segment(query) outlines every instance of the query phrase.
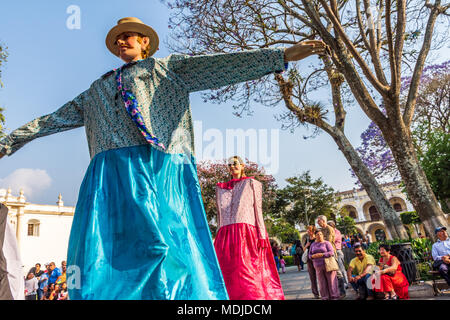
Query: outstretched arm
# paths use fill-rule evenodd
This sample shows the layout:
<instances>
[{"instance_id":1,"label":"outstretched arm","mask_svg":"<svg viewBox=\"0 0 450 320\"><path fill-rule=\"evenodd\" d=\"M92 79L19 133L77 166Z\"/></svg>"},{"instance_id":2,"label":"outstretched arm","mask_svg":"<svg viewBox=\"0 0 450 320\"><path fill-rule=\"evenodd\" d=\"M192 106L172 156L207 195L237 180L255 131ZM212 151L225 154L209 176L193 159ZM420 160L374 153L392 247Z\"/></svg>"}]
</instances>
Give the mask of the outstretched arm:
<instances>
[{"instance_id":1,"label":"outstretched arm","mask_svg":"<svg viewBox=\"0 0 450 320\"><path fill-rule=\"evenodd\" d=\"M0 159L5 155L11 155L27 143L37 138L83 126L84 122L83 115L83 102L85 91L73 100L67 103L53 113L35 119L15 130L0 142Z\"/></svg>"},{"instance_id":2,"label":"outstretched arm","mask_svg":"<svg viewBox=\"0 0 450 320\"><path fill-rule=\"evenodd\" d=\"M287 49L281 48L267 48L229 53L225 53L193 56L183 55L171 55L167 61L167 67L179 76L186 85L189 92L211 89L216 89L224 86L252 80L258 79L268 74L285 70L285 64L290 61L297 61L313 54L324 54L326 46L322 41L314 40L301 42Z\"/></svg>"}]
</instances>

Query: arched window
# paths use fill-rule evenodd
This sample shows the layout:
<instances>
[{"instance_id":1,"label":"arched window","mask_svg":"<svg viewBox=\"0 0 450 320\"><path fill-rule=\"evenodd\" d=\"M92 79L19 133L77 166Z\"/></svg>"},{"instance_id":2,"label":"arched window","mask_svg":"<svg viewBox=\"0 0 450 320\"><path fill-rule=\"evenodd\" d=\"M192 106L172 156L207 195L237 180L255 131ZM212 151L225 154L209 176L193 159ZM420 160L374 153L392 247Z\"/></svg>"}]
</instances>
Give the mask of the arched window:
<instances>
[{"instance_id":1,"label":"arched window","mask_svg":"<svg viewBox=\"0 0 450 320\"><path fill-rule=\"evenodd\" d=\"M39 220L32 219L28 221L28 230L27 235L30 236L34 236L38 237L39 235L39 228L40 224Z\"/></svg>"},{"instance_id":2,"label":"arched window","mask_svg":"<svg viewBox=\"0 0 450 320\"><path fill-rule=\"evenodd\" d=\"M357 219L357 215L355 211L353 210L352 209L349 213L349 216L354 219Z\"/></svg>"},{"instance_id":3,"label":"arched window","mask_svg":"<svg viewBox=\"0 0 450 320\"><path fill-rule=\"evenodd\" d=\"M375 232L376 241L385 241L386 239L386 235L383 229L377 229Z\"/></svg>"},{"instance_id":4,"label":"arched window","mask_svg":"<svg viewBox=\"0 0 450 320\"><path fill-rule=\"evenodd\" d=\"M397 212L401 212L403 211L402 207L400 203L395 203L393 206L394 210Z\"/></svg>"},{"instance_id":5,"label":"arched window","mask_svg":"<svg viewBox=\"0 0 450 320\"><path fill-rule=\"evenodd\" d=\"M375 206L371 206L369 209L369 213L372 221L377 221L381 220L381 217L376 207Z\"/></svg>"}]
</instances>

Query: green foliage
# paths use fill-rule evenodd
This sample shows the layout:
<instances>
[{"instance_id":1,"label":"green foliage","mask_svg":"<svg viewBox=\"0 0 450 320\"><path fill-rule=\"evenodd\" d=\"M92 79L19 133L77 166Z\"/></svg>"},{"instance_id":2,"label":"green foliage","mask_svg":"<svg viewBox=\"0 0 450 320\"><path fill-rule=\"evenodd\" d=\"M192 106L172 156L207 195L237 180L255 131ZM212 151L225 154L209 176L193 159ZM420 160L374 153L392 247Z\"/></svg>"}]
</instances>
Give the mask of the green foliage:
<instances>
[{"instance_id":1,"label":"green foliage","mask_svg":"<svg viewBox=\"0 0 450 320\"><path fill-rule=\"evenodd\" d=\"M366 253L372 255L375 259L377 262L380 257L380 255L378 251L378 248L381 243L382 242L372 242L368 247L366 250Z\"/></svg>"},{"instance_id":2,"label":"green foliage","mask_svg":"<svg viewBox=\"0 0 450 320\"><path fill-rule=\"evenodd\" d=\"M413 258L421 263L425 263L430 260L432 245L433 244L431 240L427 238L420 238L414 239L409 240L405 239L400 239L388 240L381 242L377 241L371 243L365 253L371 254L377 262L380 257L378 250L380 244L387 244L391 245L396 244L410 242L412 248Z\"/></svg>"},{"instance_id":3,"label":"green foliage","mask_svg":"<svg viewBox=\"0 0 450 320\"><path fill-rule=\"evenodd\" d=\"M366 250L366 253L371 254L375 259L377 262L380 258L380 255L378 250L380 244L385 244L392 245L402 243L410 242L410 240L406 239L396 239L392 240L389 240L372 242Z\"/></svg>"},{"instance_id":4,"label":"green foliage","mask_svg":"<svg viewBox=\"0 0 450 320\"><path fill-rule=\"evenodd\" d=\"M416 233L420 233L417 227L417 225L421 223L421 220L419 216L416 211L407 211L409 212L404 212L400 213L400 217L402 222L405 226L407 228L405 228L408 234L409 239L412 239L412 234L413 230L411 229L415 228L416 229Z\"/></svg>"},{"instance_id":5,"label":"green foliage","mask_svg":"<svg viewBox=\"0 0 450 320\"><path fill-rule=\"evenodd\" d=\"M431 280L432 278L432 277L429 273L432 269L432 268L429 263L423 262L421 262L416 264L416 268L418 272L420 280L424 281Z\"/></svg>"},{"instance_id":6,"label":"green foliage","mask_svg":"<svg viewBox=\"0 0 450 320\"><path fill-rule=\"evenodd\" d=\"M270 224L270 229L268 228L267 227L268 231L270 237L275 237L281 240L282 243L294 243L296 239L300 239L300 234L298 230L296 230L294 226L285 220L281 218L282 219L277 219Z\"/></svg>"},{"instance_id":7,"label":"green foliage","mask_svg":"<svg viewBox=\"0 0 450 320\"><path fill-rule=\"evenodd\" d=\"M286 263L286 266L290 266L294 265L294 257L292 256L283 256L284 259Z\"/></svg>"},{"instance_id":8,"label":"green foliage","mask_svg":"<svg viewBox=\"0 0 450 320\"><path fill-rule=\"evenodd\" d=\"M450 199L450 133L446 133L442 131L435 131L430 133L426 145L426 150L421 156L419 153L419 159L422 167L426 175L432 189L436 197L441 203L445 203L446 199Z\"/></svg>"},{"instance_id":9,"label":"green foliage","mask_svg":"<svg viewBox=\"0 0 450 320\"><path fill-rule=\"evenodd\" d=\"M400 213L400 216L402 223L406 225L422 223L421 222L420 218L416 211L407 211L409 212L404 212Z\"/></svg>"},{"instance_id":10,"label":"green foliage","mask_svg":"<svg viewBox=\"0 0 450 320\"><path fill-rule=\"evenodd\" d=\"M358 233L356 228L356 224L354 219L353 218L348 216L343 216L345 217L339 218L337 219L336 224L337 229L340 230L342 234L347 235L354 235Z\"/></svg>"},{"instance_id":11,"label":"green foliage","mask_svg":"<svg viewBox=\"0 0 450 320\"><path fill-rule=\"evenodd\" d=\"M324 215L333 220L335 220L336 205L338 200L335 196L334 190L323 182L321 178L313 180L309 171L299 175L286 179L288 184L285 188L277 190L277 196L272 211L275 217L283 217L288 222L294 225L301 223L308 225L313 224L318 215Z\"/></svg>"},{"instance_id":12,"label":"green foliage","mask_svg":"<svg viewBox=\"0 0 450 320\"><path fill-rule=\"evenodd\" d=\"M418 239L412 239L411 244L413 249L414 257L417 260L424 262L430 259L431 255L432 247L433 244L431 240L427 238L420 238Z\"/></svg>"}]
</instances>

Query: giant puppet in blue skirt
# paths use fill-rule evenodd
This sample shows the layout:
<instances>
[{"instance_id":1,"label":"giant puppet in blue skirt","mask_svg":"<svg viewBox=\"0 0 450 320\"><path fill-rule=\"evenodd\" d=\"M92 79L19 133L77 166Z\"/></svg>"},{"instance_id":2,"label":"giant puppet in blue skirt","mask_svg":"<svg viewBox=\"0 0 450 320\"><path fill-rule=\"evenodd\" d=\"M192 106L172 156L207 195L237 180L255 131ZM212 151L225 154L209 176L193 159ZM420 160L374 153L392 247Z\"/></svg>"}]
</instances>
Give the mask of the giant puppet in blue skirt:
<instances>
[{"instance_id":1,"label":"giant puppet in blue skirt","mask_svg":"<svg viewBox=\"0 0 450 320\"><path fill-rule=\"evenodd\" d=\"M210 233L203 206L194 160L182 154L169 154L161 152L149 146L137 146L106 151L96 155L88 169L81 187L71 234L68 261L69 265L78 265L83 272L80 279L74 279L73 284L81 281L81 289L71 288L70 299L224 299L228 298L211 239Z\"/></svg>"},{"instance_id":2,"label":"giant puppet in blue skirt","mask_svg":"<svg viewBox=\"0 0 450 320\"><path fill-rule=\"evenodd\" d=\"M193 126L189 101L189 93L256 79L271 73L284 70L284 49L263 49L232 53L196 56L174 55L161 59L150 57L129 63L106 74L92 84L88 89L53 113L38 118L15 130L0 142L0 153L11 155L31 140L51 134L83 126L86 131L91 161L81 186L69 240L67 279L70 299L229 299L214 249L203 206L194 157ZM115 35L127 31L138 31L152 40L154 53L155 34L136 18L121 19L108 35L107 44L113 54L117 54L111 46Z\"/></svg>"}]
</instances>

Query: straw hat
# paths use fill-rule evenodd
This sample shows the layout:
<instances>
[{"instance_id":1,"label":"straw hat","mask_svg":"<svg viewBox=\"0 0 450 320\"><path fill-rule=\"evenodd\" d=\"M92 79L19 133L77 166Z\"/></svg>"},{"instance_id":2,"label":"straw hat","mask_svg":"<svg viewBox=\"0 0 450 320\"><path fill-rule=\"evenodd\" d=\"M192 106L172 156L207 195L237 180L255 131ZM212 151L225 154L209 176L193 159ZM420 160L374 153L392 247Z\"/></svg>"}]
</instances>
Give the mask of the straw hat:
<instances>
[{"instance_id":1,"label":"straw hat","mask_svg":"<svg viewBox=\"0 0 450 320\"><path fill-rule=\"evenodd\" d=\"M149 47L149 56L154 54L158 48L159 42L159 38L155 30L149 26L145 25L140 19L133 17L126 17L118 20L117 25L111 29L108 33L105 41L107 47L113 55L119 56L116 43L116 37L125 32L134 32L142 34L150 39Z\"/></svg>"}]
</instances>

